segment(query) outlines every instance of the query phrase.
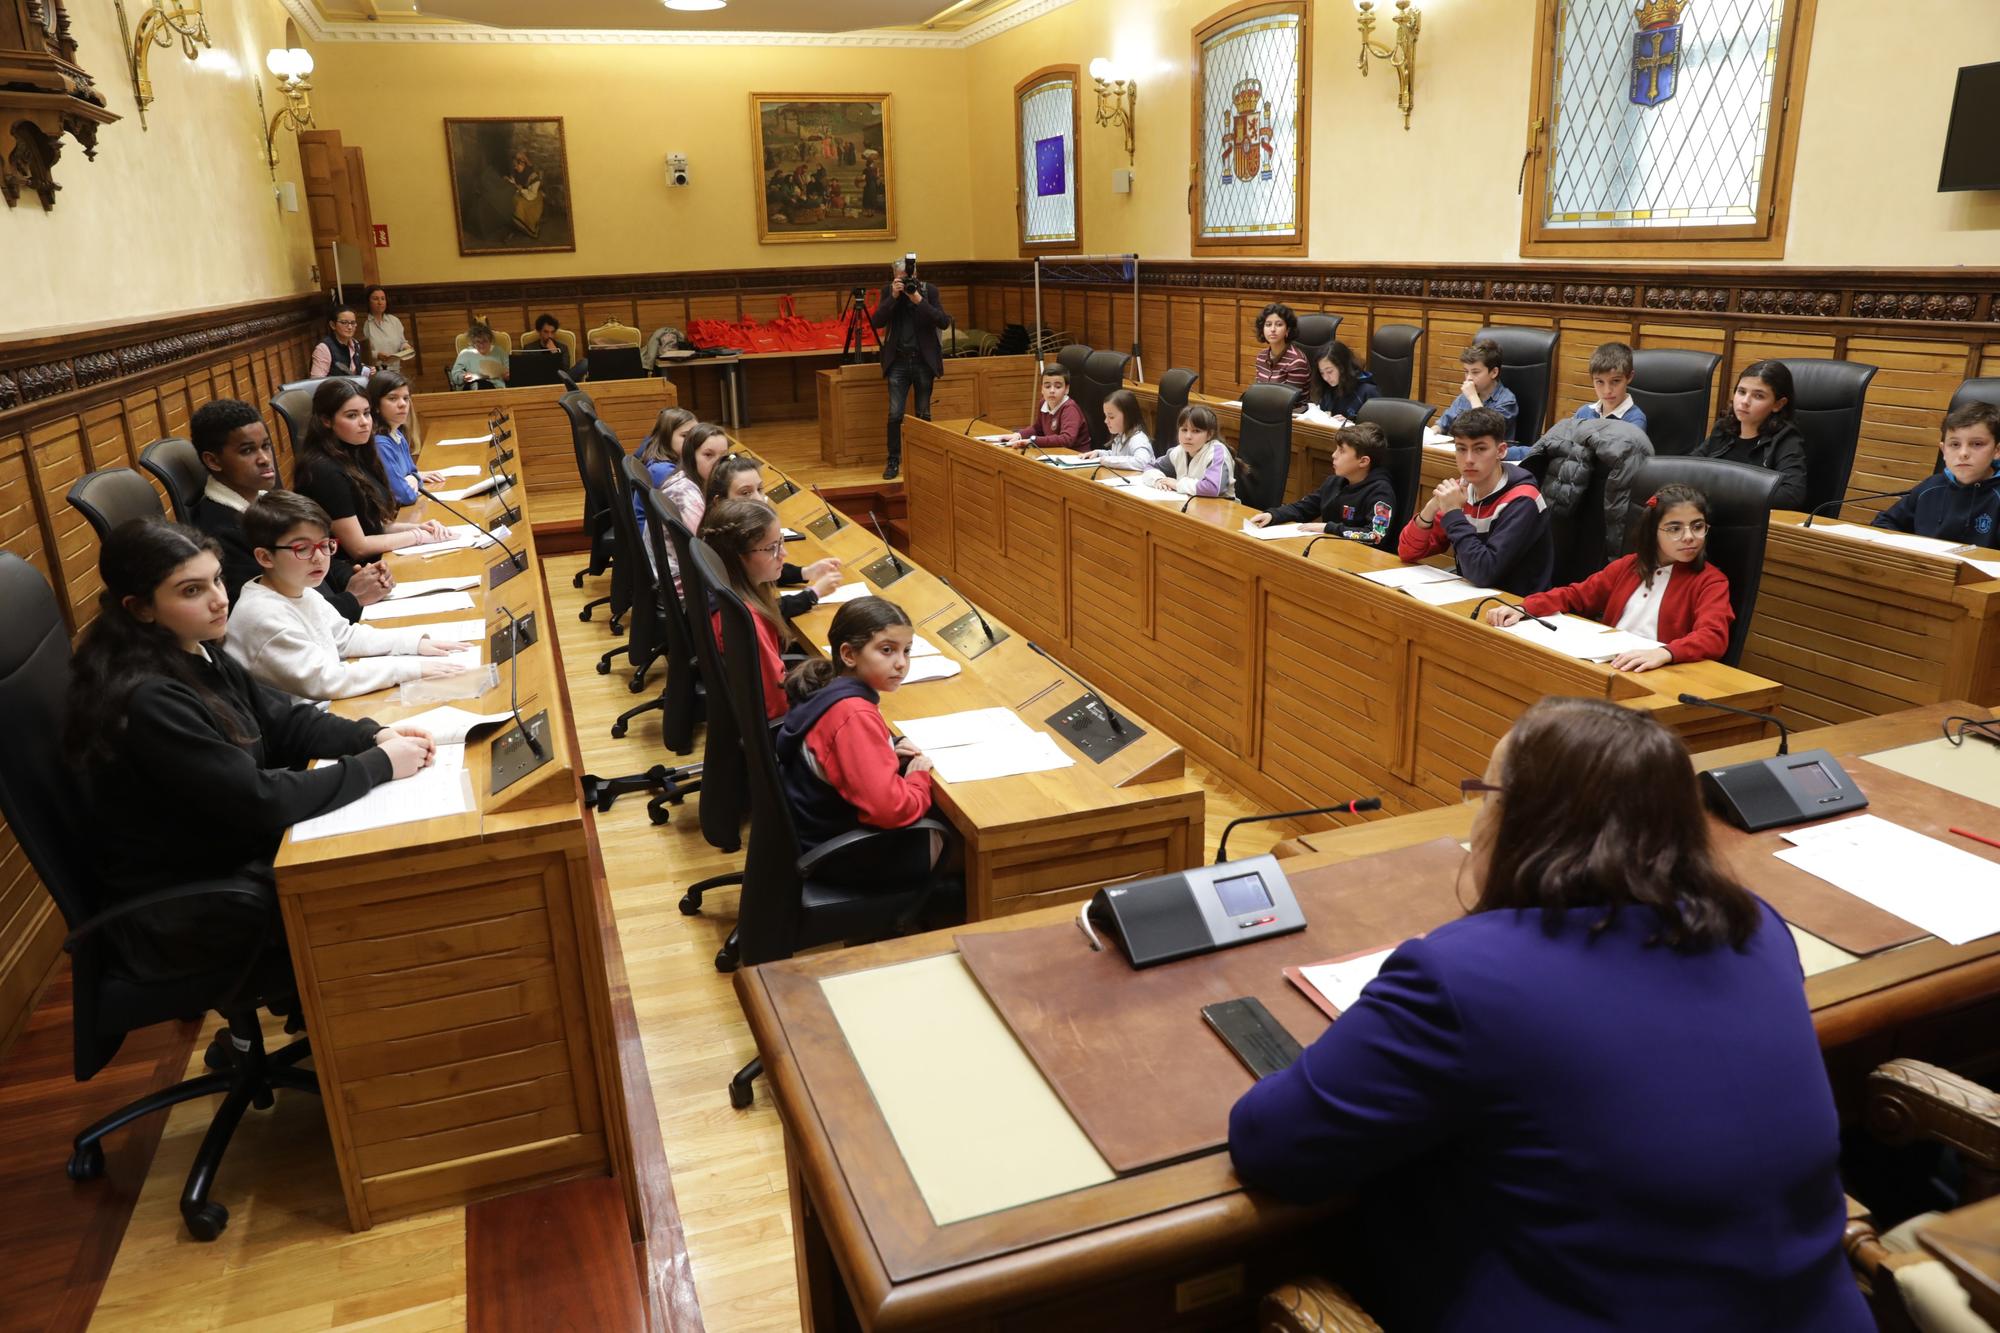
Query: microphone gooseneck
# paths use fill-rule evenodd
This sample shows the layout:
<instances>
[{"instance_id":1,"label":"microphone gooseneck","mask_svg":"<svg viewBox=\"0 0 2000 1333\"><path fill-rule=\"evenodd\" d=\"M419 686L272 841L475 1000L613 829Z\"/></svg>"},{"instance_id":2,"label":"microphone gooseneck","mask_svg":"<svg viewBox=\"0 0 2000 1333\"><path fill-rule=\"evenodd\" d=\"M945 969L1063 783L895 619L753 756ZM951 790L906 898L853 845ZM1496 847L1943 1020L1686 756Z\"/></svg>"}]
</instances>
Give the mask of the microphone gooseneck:
<instances>
[{"instance_id":1,"label":"microphone gooseneck","mask_svg":"<svg viewBox=\"0 0 2000 1333\"><path fill-rule=\"evenodd\" d=\"M1339 813L1355 814L1380 810L1382 805L1380 797L1363 797L1325 806L1293 811L1265 813L1240 817L1231 821L1226 825L1220 840L1215 864L1223 864L1227 859L1226 854L1229 837L1237 827L1244 824Z\"/></svg>"},{"instance_id":2,"label":"microphone gooseneck","mask_svg":"<svg viewBox=\"0 0 2000 1333\"><path fill-rule=\"evenodd\" d=\"M1777 754L1782 757L1789 753L1789 728L1777 715L1743 708L1684 692L1677 696L1677 701L1684 704L1709 708L1759 720L1775 726L1778 730L1780 738Z\"/></svg>"}]
</instances>

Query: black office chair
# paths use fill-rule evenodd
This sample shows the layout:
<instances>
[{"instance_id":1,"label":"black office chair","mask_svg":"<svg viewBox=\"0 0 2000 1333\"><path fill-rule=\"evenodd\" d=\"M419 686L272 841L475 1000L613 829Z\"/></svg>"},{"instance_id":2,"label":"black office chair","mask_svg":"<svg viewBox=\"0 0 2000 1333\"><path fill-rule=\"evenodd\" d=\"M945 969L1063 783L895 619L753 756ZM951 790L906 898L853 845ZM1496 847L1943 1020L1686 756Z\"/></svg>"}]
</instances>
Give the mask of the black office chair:
<instances>
[{"instance_id":1,"label":"black office chair","mask_svg":"<svg viewBox=\"0 0 2000 1333\"><path fill-rule=\"evenodd\" d=\"M599 577L614 568L614 539L608 506L602 495L595 490L588 458L592 425L597 419L593 399L580 389L563 394L558 403L570 425L577 470L584 495L583 526L590 543L588 565L573 575L572 587L582 589L585 577ZM588 601L580 611L580 620L589 621L596 606L612 604L614 597L608 595ZM623 602L613 613L614 622L622 613ZM618 577L614 572L614 586Z\"/></svg>"},{"instance_id":2,"label":"black office chair","mask_svg":"<svg viewBox=\"0 0 2000 1333\"><path fill-rule=\"evenodd\" d=\"M1338 330L1343 320L1343 316L1322 312L1303 313L1297 316L1297 335L1295 341L1310 361L1316 363L1319 357L1324 355L1338 336Z\"/></svg>"},{"instance_id":3,"label":"black office chair","mask_svg":"<svg viewBox=\"0 0 2000 1333\"><path fill-rule=\"evenodd\" d=\"M1734 666L1740 662L1757 602L1767 543L1772 494L1779 478L1774 471L1752 465L1713 459L1657 457L1642 464L1635 478L1640 495L1651 495L1669 483L1689 486L1701 491L1709 500L1711 517L1706 556L1728 577L1731 603L1735 614L1723 663Z\"/></svg>"},{"instance_id":4,"label":"black office chair","mask_svg":"<svg viewBox=\"0 0 2000 1333\"><path fill-rule=\"evenodd\" d=\"M742 849L742 828L750 813L744 752L733 709L729 703L720 647L712 621L712 601L704 565L691 555L697 541L670 506L656 496L650 501L650 521L662 526L679 563L690 632L699 671L697 686L705 714L702 799L697 808L703 839L719 851L732 855ZM717 888L743 884L743 873L737 870L691 884L677 904L684 916L701 912L705 893Z\"/></svg>"},{"instance_id":5,"label":"black office chair","mask_svg":"<svg viewBox=\"0 0 2000 1333\"><path fill-rule=\"evenodd\" d=\"M1161 456L1177 442L1178 415L1188 404L1189 395L1201 374L1197 371L1174 367L1166 371L1158 382L1155 432L1152 438L1155 456Z\"/></svg>"},{"instance_id":6,"label":"black office chair","mask_svg":"<svg viewBox=\"0 0 2000 1333\"><path fill-rule=\"evenodd\" d=\"M1555 397L1559 332L1551 329L1491 325L1476 332L1473 340L1489 339L1499 345L1502 357L1501 382L1515 395L1520 407L1516 432L1516 443L1530 445L1547 429L1547 418Z\"/></svg>"},{"instance_id":7,"label":"black office chair","mask_svg":"<svg viewBox=\"0 0 2000 1333\"><path fill-rule=\"evenodd\" d=\"M1239 432L1236 449L1241 464L1236 477L1237 498L1241 503L1266 510L1283 503L1292 460L1292 405L1297 395L1291 387L1275 384L1250 385L1243 393Z\"/></svg>"},{"instance_id":8,"label":"black office chair","mask_svg":"<svg viewBox=\"0 0 2000 1333\"><path fill-rule=\"evenodd\" d=\"M209 473L190 441L179 437L168 437L149 444L140 454L139 461L141 467L159 481L171 500L178 521L192 526L196 509L207 485Z\"/></svg>"},{"instance_id":9,"label":"black office chair","mask_svg":"<svg viewBox=\"0 0 2000 1333\"><path fill-rule=\"evenodd\" d=\"M661 711L663 739L669 749L682 756L693 752L693 730L700 716L697 666L683 597L672 578L668 535L649 517L659 506L673 512L660 493L649 487L646 467L631 455L623 455L618 463L625 492L647 506L649 520L642 527L634 516L634 536L644 544L655 609L651 614L654 624L656 655L665 660L666 672L659 698L647 707ZM612 731L614 738L622 737L631 717L646 709L634 709L621 716ZM635 591L635 629L638 622L638 597Z\"/></svg>"},{"instance_id":10,"label":"black office chair","mask_svg":"<svg viewBox=\"0 0 2000 1333\"><path fill-rule=\"evenodd\" d=\"M1363 404L1357 414L1356 422L1377 424L1383 431L1390 447L1387 472L1394 494L1394 505L1389 532L1381 549L1393 551L1400 533L1418 508L1418 493L1421 487L1422 442L1424 429L1437 410L1433 405L1407 399L1378 397Z\"/></svg>"},{"instance_id":11,"label":"black office chair","mask_svg":"<svg viewBox=\"0 0 2000 1333\"><path fill-rule=\"evenodd\" d=\"M1121 388L1130 358L1129 354L1108 350L1096 350L1086 359L1081 379L1072 383L1072 394L1084 412L1089 429L1089 447L1101 448L1109 442L1110 434L1104 420L1103 407L1106 399Z\"/></svg>"},{"instance_id":12,"label":"black office chair","mask_svg":"<svg viewBox=\"0 0 2000 1333\"><path fill-rule=\"evenodd\" d=\"M101 542L120 524L136 519L166 516L159 494L141 474L127 467L115 466L88 473L73 483L66 496L69 503L83 514Z\"/></svg>"},{"instance_id":13,"label":"black office chair","mask_svg":"<svg viewBox=\"0 0 2000 1333\"><path fill-rule=\"evenodd\" d=\"M620 467L626 452L611 428L601 421L593 422L587 460L595 480L609 497L614 540L614 587L617 569L624 568L629 600L630 625L624 627L627 642L604 653L597 664L598 674L609 674L614 659L625 656L633 672L628 688L635 692L644 688L646 676L660 649L658 575L646 557L639 531L632 493ZM614 633L622 627L615 616L612 622Z\"/></svg>"},{"instance_id":14,"label":"black office chair","mask_svg":"<svg viewBox=\"0 0 2000 1333\"><path fill-rule=\"evenodd\" d=\"M1377 328L1370 339L1367 367L1383 396L1395 398L1408 398L1411 392L1415 374L1416 347L1424 333L1421 327L1407 324L1386 324Z\"/></svg>"},{"instance_id":15,"label":"black office chair","mask_svg":"<svg viewBox=\"0 0 2000 1333\"><path fill-rule=\"evenodd\" d=\"M1809 512L1845 497L1854 464L1868 387L1879 368L1846 360L1786 358L1781 361L1791 371L1794 383L1792 418L1805 438L1808 477L1805 507Z\"/></svg>"},{"instance_id":16,"label":"black office chair","mask_svg":"<svg viewBox=\"0 0 2000 1333\"><path fill-rule=\"evenodd\" d=\"M826 944L876 939L921 926L944 924L954 907L962 907L963 881L934 873L910 885L881 884L879 866L896 859L906 841L920 838L927 858L931 832L946 833L946 826L929 817L897 830L860 829L836 838L802 855L790 804L784 792L757 671L758 647L752 614L730 587L719 559L706 544L696 540L689 554L710 586L722 624L720 664L743 746L751 808L749 841L737 926L715 962L721 971L788 958L800 950ZM731 1104L740 1109L750 1104L762 1061L754 1059L730 1081ZM867 890L845 887L873 881Z\"/></svg>"},{"instance_id":17,"label":"black office chair","mask_svg":"<svg viewBox=\"0 0 2000 1333\"><path fill-rule=\"evenodd\" d=\"M1087 362L1094 349L1079 343L1071 343L1061 347L1057 352L1055 359L1069 374L1072 396L1082 379Z\"/></svg>"},{"instance_id":18,"label":"black office chair","mask_svg":"<svg viewBox=\"0 0 2000 1333\"><path fill-rule=\"evenodd\" d=\"M1656 456L1688 455L1709 436L1714 420L1715 377L1722 358L1715 353L1683 348L1645 348L1633 352L1634 373L1628 392L1647 419L1646 429Z\"/></svg>"},{"instance_id":19,"label":"black office chair","mask_svg":"<svg viewBox=\"0 0 2000 1333\"><path fill-rule=\"evenodd\" d=\"M2000 406L2000 378L1968 378L1962 382L1947 405L1946 416L1975 401ZM1942 471L1944 467L1943 456L1940 449L1933 462L1932 474Z\"/></svg>"},{"instance_id":20,"label":"black office chair","mask_svg":"<svg viewBox=\"0 0 2000 1333\"><path fill-rule=\"evenodd\" d=\"M313 392L320 381L308 381L285 387L270 399L270 405L286 428L291 450L295 453L304 439L311 423Z\"/></svg>"},{"instance_id":21,"label":"black office chair","mask_svg":"<svg viewBox=\"0 0 2000 1333\"><path fill-rule=\"evenodd\" d=\"M318 1093L315 1077L295 1067L309 1052L303 1039L267 1055L256 1011L269 999L288 1011L294 1002L282 941L243 957L217 958L213 970L165 980L142 980L126 974L104 928L139 910L171 903L231 899L275 913L275 894L247 879L190 883L125 900L106 909L83 849L104 832L82 826L83 802L63 739L70 674L69 634L49 585L33 567L11 553L0 553L0 728L9 740L0 750L0 810L70 929L63 946L71 955L74 1077L86 1082L110 1063L128 1032L214 1010L225 1018L235 1042L211 1047L210 1072L149 1094L88 1126L76 1136L66 1171L75 1182L96 1179L106 1169L102 1138L148 1114L215 1093L224 1095L187 1176L179 1206L189 1233L199 1240L214 1240L226 1226L229 1213L209 1196L224 1153L247 1107L268 1108L278 1088Z\"/></svg>"}]
</instances>

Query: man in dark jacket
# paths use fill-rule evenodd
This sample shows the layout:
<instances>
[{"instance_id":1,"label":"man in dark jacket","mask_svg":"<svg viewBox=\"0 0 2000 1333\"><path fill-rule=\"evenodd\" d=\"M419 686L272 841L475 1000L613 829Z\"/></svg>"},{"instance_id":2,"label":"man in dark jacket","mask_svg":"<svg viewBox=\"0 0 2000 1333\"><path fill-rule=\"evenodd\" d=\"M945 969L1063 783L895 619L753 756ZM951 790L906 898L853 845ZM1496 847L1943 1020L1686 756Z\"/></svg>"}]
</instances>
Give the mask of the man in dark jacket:
<instances>
[{"instance_id":1,"label":"man in dark jacket","mask_svg":"<svg viewBox=\"0 0 2000 1333\"><path fill-rule=\"evenodd\" d=\"M943 371L943 353L938 331L951 325L952 319L939 303L936 287L917 277L905 282L907 260L896 261L891 283L881 291L870 321L880 333L881 361L888 384L887 461L882 477L893 480L900 470L902 424L909 395L914 388L916 413L921 419L930 419L933 382Z\"/></svg>"}]
</instances>

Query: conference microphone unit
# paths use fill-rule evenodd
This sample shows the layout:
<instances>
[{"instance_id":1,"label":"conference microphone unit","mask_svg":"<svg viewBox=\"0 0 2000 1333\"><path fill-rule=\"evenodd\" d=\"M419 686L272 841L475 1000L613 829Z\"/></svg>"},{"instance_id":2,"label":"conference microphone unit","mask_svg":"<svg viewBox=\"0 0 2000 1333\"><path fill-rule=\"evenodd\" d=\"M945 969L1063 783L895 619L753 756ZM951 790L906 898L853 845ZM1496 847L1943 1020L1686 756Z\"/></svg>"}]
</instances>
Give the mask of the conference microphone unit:
<instances>
[{"instance_id":1,"label":"conference microphone unit","mask_svg":"<svg viewBox=\"0 0 2000 1333\"><path fill-rule=\"evenodd\" d=\"M817 498L821 499L826 508L823 514L805 525L808 532L820 540L826 540L846 524L838 512L823 494L819 485L814 482L809 488Z\"/></svg>"},{"instance_id":2,"label":"conference microphone unit","mask_svg":"<svg viewBox=\"0 0 2000 1333\"><path fill-rule=\"evenodd\" d=\"M1044 720L1088 758L1100 763L1145 734L1135 726L1128 727L1120 716L1087 681L1033 641L1025 641L1028 648L1055 666L1084 690L1083 696Z\"/></svg>"},{"instance_id":3,"label":"conference microphone unit","mask_svg":"<svg viewBox=\"0 0 2000 1333\"><path fill-rule=\"evenodd\" d=\"M500 503L500 512L492 517L492 522L510 525L520 521L522 516L521 511L510 503L503 492L517 484L517 479L504 471L504 461L500 470L496 471L494 460L489 456L485 464L488 477L494 482L489 494Z\"/></svg>"},{"instance_id":4,"label":"conference microphone unit","mask_svg":"<svg viewBox=\"0 0 2000 1333\"><path fill-rule=\"evenodd\" d=\"M1898 499L1908 496L1916 487L1911 487L1898 491L1886 492L1863 493L1856 495L1846 495L1824 503L1810 510L1802 527L1810 528L1815 517L1825 516L1830 511L1836 511L1842 506L1851 502L1876 499Z\"/></svg>"},{"instance_id":5,"label":"conference microphone unit","mask_svg":"<svg viewBox=\"0 0 2000 1333\"><path fill-rule=\"evenodd\" d=\"M527 568L525 553L515 551L494 530L474 519L420 484L417 489L426 498L434 501L453 515L474 527L504 551L508 559L491 567L488 578L488 589L497 588Z\"/></svg>"},{"instance_id":6,"label":"conference microphone unit","mask_svg":"<svg viewBox=\"0 0 2000 1333\"><path fill-rule=\"evenodd\" d=\"M515 727L500 734L491 742L489 762L491 772L490 793L496 795L516 781L547 763L550 756L545 740L549 722L546 709L530 719L522 716L518 696L519 624L510 609L502 602L498 609L507 616L514 643L510 655L510 714Z\"/></svg>"},{"instance_id":7,"label":"conference microphone unit","mask_svg":"<svg viewBox=\"0 0 2000 1333\"><path fill-rule=\"evenodd\" d=\"M1718 814L1743 830L1753 832L1864 810L1869 801L1835 758L1824 748L1789 754L1789 730L1776 715L1739 708L1684 692L1677 697L1680 703L1733 713L1771 723L1780 730L1778 756L1703 770L1698 776L1706 802Z\"/></svg>"},{"instance_id":8,"label":"conference microphone unit","mask_svg":"<svg viewBox=\"0 0 2000 1333\"><path fill-rule=\"evenodd\" d=\"M1766 722L1777 728L1780 736L1778 756L1785 756L1789 749L1789 729L1776 714L1750 710L1685 692L1677 696L1677 701L1684 704L1727 712Z\"/></svg>"},{"instance_id":9,"label":"conference microphone unit","mask_svg":"<svg viewBox=\"0 0 2000 1333\"><path fill-rule=\"evenodd\" d=\"M1229 822L1225 827L1219 843L1216 865L1225 863L1229 837L1236 828L1244 824L1331 814L1354 814L1377 811L1383 807L1380 797L1363 797L1325 806L1301 810L1260 814L1240 817Z\"/></svg>"},{"instance_id":10,"label":"conference microphone unit","mask_svg":"<svg viewBox=\"0 0 2000 1333\"><path fill-rule=\"evenodd\" d=\"M1469 615L1469 619L1478 620L1481 612L1487 604L1496 602L1503 606L1519 611L1524 618L1532 621L1553 632L1557 632L1557 626L1552 622L1542 617L1526 611L1523 605L1507 603L1504 598L1496 595L1490 595L1479 600Z\"/></svg>"},{"instance_id":11,"label":"conference microphone unit","mask_svg":"<svg viewBox=\"0 0 2000 1333\"><path fill-rule=\"evenodd\" d=\"M946 625L939 633L942 638L969 659L975 658L1008 637L1007 633L995 629L986 619L972 600L959 593L949 579L940 574L937 579L952 591L967 608L966 613Z\"/></svg>"},{"instance_id":12,"label":"conference microphone unit","mask_svg":"<svg viewBox=\"0 0 2000 1333\"><path fill-rule=\"evenodd\" d=\"M1367 542L1374 536L1373 529L1327 529L1309 539L1307 546L1300 553L1302 558L1308 555L1319 542L1327 540L1346 540L1360 542Z\"/></svg>"},{"instance_id":13,"label":"conference microphone unit","mask_svg":"<svg viewBox=\"0 0 2000 1333\"><path fill-rule=\"evenodd\" d=\"M901 560L890 543L873 509L867 511L870 523L883 543L884 556L861 568L862 574L878 588L886 588L911 572L911 568Z\"/></svg>"}]
</instances>

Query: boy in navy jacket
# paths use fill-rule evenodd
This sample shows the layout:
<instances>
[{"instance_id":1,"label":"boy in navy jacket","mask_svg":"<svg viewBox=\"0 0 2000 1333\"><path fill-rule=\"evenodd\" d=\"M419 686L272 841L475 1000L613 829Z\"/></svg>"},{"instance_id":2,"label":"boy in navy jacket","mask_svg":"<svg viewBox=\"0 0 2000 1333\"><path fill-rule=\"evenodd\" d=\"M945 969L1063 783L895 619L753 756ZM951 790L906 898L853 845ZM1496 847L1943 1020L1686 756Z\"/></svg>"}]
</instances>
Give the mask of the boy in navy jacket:
<instances>
[{"instance_id":1,"label":"boy in navy jacket","mask_svg":"<svg viewBox=\"0 0 2000 1333\"><path fill-rule=\"evenodd\" d=\"M1452 425L1460 476L1440 483L1422 509L1400 533L1398 555L1409 564L1449 550L1456 556L1458 574L1474 583L1522 596L1547 590L1552 583L1554 551L1549 514L1534 477L1523 468L1504 461L1507 422L1499 413L1478 407L1461 414Z\"/></svg>"},{"instance_id":2,"label":"boy in navy jacket","mask_svg":"<svg viewBox=\"0 0 2000 1333\"><path fill-rule=\"evenodd\" d=\"M1299 523L1303 530L1344 535L1380 549L1385 543L1395 507L1393 487L1382 469L1388 458L1388 444L1380 427L1372 422L1341 427L1336 431L1331 473L1317 491L1247 519L1254 528L1274 523Z\"/></svg>"},{"instance_id":3,"label":"boy in navy jacket","mask_svg":"<svg viewBox=\"0 0 2000 1333\"><path fill-rule=\"evenodd\" d=\"M1996 454L2000 454L2000 405L1973 401L1948 414L1941 430L1943 470L1926 479L1890 508L1874 517L1873 526L1984 547L1996 545L1996 524L2000 524L2000 470L1996 470Z\"/></svg>"}]
</instances>

